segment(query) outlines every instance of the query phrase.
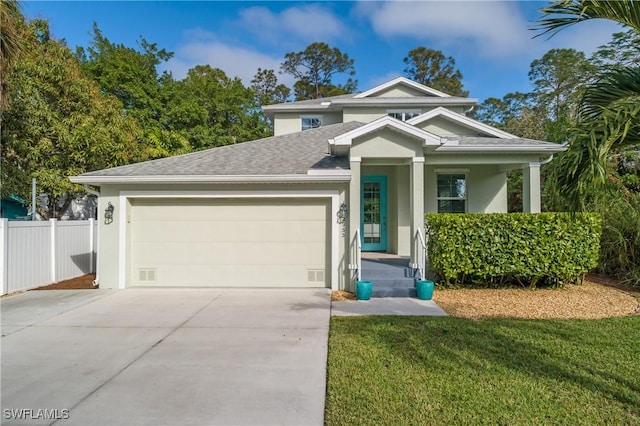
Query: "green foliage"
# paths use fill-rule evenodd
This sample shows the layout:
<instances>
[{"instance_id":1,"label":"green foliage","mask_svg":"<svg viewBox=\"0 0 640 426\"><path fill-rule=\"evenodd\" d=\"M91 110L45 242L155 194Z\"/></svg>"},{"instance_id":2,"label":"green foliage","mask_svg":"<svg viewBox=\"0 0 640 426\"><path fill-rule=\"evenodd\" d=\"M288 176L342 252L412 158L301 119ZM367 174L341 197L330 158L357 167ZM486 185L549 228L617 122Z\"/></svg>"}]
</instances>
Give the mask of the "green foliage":
<instances>
[{"instance_id":1,"label":"green foliage","mask_svg":"<svg viewBox=\"0 0 640 426\"><path fill-rule=\"evenodd\" d=\"M290 89L283 84L278 84L278 79L274 70L258 68L257 72L252 79L250 88L254 91L257 103L262 106L267 105L286 102L290 95Z\"/></svg>"},{"instance_id":2,"label":"green foliage","mask_svg":"<svg viewBox=\"0 0 640 426\"><path fill-rule=\"evenodd\" d=\"M404 71L407 77L417 82L451 95L464 97L468 96L468 91L463 90L462 80L463 76L461 72L455 68L455 60L452 56L446 57L440 50L435 50L420 46L410 51L403 61L407 67Z\"/></svg>"},{"instance_id":3,"label":"green foliage","mask_svg":"<svg viewBox=\"0 0 640 426\"><path fill-rule=\"evenodd\" d=\"M624 198L619 192L610 192L597 202L594 209L602 215L603 221L603 228L600 252L600 262L598 266L598 271L606 275L618 277L623 283L640 286L640 192Z\"/></svg>"},{"instance_id":4,"label":"green foliage","mask_svg":"<svg viewBox=\"0 0 640 426\"><path fill-rule=\"evenodd\" d=\"M584 274L597 266L601 223L599 215L587 213L574 215L559 213L523 214L427 214L428 250L431 268L448 284L474 284L501 285L516 283L533 287L539 284L560 285L579 282Z\"/></svg>"},{"instance_id":5,"label":"green foliage","mask_svg":"<svg viewBox=\"0 0 640 426\"><path fill-rule=\"evenodd\" d=\"M190 147L196 150L262 138L268 136L270 131L267 123L262 118L252 90L244 86L239 78L230 78L222 70L213 68L208 65L199 65L189 70L187 76L184 80L167 85L167 105L162 121L164 127L186 139Z\"/></svg>"},{"instance_id":6,"label":"green foliage","mask_svg":"<svg viewBox=\"0 0 640 426\"><path fill-rule=\"evenodd\" d=\"M24 18L20 10L20 6L16 0L0 0L0 114L6 105L8 97L8 89L5 76L8 74L13 63L22 52L24 48L22 40L20 36L20 28L24 23Z\"/></svg>"},{"instance_id":7,"label":"green foliage","mask_svg":"<svg viewBox=\"0 0 640 426\"><path fill-rule=\"evenodd\" d=\"M24 43L24 51L16 61L6 80L13 89L9 106L2 113L1 151L2 196L16 195L29 200L31 178L37 178L39 190L49 195L49 211L38 210L44 217L48 218L64 211L76 192L83 189L69 181L67 177L90 171L120 165L143 159L144 155L138 143L141 133L135 119L122 115L122 105L115 97L101 93L100 88L89 78L84 75L76 59L66 46L50 37L48 22L37 20L20 27L20 35ZM54 210L56 205L62 205L61 209Z\"/></svg>"},{"instance_id":8,"label":"green foliage","mask_svg":"<svg viewBox=\"0 0 640 426\"><path fill-rule=\"evenodd\" d=\"M333 48L322 42L313 42L302 52L292 52L285 54L285 61L281 65L281 72L294 76L297 80L294 86L296 100L315 99L351 93L357 89L357 81L350 78L355 75L354 60L337 48ZM349 76L345 84L337 84L332 80L336 74L345 74Z\"/></svg>"}]
</instances>

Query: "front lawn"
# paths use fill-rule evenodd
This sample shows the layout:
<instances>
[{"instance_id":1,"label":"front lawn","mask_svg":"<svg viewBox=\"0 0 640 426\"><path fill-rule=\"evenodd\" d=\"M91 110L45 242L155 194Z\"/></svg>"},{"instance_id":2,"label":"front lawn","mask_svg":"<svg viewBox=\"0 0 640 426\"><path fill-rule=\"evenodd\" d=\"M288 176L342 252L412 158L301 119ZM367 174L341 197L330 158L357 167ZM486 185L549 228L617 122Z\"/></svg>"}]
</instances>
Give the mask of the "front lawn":
<instances>
[{"instance_id":1,"label":"front lawn","mask_svg":"<svg viewBox=\"0 0 640 426\"><path fill-rule=\"evenodd\" d=\"M333 317L331 321L328 364L328 383L325 418L327 425L399 425L500 424L509 425L556 424L585 425L640 424L640 316L635 316L595 320L535 320L491 319L479 321L450 317L388 317Z\"/></svg>"}]
</instances>

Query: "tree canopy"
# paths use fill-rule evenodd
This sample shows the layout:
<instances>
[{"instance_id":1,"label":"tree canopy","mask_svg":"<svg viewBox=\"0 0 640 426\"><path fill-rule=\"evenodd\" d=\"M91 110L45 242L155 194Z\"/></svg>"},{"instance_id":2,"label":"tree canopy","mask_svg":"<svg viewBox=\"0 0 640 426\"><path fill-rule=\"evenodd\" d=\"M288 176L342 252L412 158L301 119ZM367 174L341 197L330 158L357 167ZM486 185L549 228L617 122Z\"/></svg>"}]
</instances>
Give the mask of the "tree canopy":
<instances>
[{"instance_id":1,"label":"tree canopy","mask_svg":"<svg viewBox=\"0 0 640 426\"><path fill-rule=\"evenodd\" d=\"M337 48L328 45L322 42L314 42L299 52L290 52L285 55L285 60L281 65L281 72L289 74L297 79L294 85L294 89L296 100L315 99L344 94L353 93L357 87L357 81L351 78L355 75L354 60ZM333 78L339 74L346 74L349 78L342 84L336 83Z\"/></svg>"},{"instance_id":2,"label":"tree canopy","mask_svg":"<svg viewBox=\"0 0 640 426\"><path fill-rule=\"evenodd\" d=\"M50 37L47 21L35 20L26 25L18 24L19 34L24 43L24 50L14 63L11 71L7 76L7 83L12 88L10 104L2 114L1 151L2 196L15 195L28 199L31 178L37 178L40 190L47 195L50 201L46 209L41 205L38 212L46 218L55 217L63 213L77 191L82 189L68 181L68 177L93 170L125 164L145 158L138 144L140 129L135 119L122 115L122 104L115 97L102 93L99 87L83 73L77 61L66 46Z\"/></svg>"},{"instance_id":3,"label":"tree canopy","mask_svg":"<svg viewBox=\"0 0 640 426\"><path fill-rule=\"evenodd\" d=\"M463 89L462 80L463 76L461 72L455 68L455 60L452 56L447 57L440 51L420 46L410 51L403 61L407 67L404 71L407 77L417 82L451 95L464 97L468 96L468 92Z\"/></svg>"}]
</instances>

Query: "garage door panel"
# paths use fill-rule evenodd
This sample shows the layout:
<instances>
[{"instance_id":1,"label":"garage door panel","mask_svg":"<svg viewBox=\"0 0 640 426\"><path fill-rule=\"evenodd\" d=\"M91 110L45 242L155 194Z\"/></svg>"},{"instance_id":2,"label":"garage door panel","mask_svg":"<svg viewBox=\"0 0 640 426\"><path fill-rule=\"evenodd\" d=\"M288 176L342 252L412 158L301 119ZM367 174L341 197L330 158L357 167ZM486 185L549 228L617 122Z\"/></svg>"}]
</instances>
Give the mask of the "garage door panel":
<instances>
[{"instance_id":1,"label":"garage door panel","mask_svg":"<svg viewBox=\"0 0 640 426\"><path fill-rule=\"evenodd\" d=\"M319 261L309 266L317 267L323 265L325 246L322 242L308 242L283 245L275 243L235 244L231 245L224 243L207 243L193 244L183 243L165 244L145 243L136 245L140 254L135 258L139 265L151 265L156 264L172 266L185 264L196 265L254 264L259 265L284 263L282 258L286 257L286 263L304 266L309 264L309 259L317 259Z\"/></svg>"},{"instance_id":2,"label":"garage door panel","mask_svg":"<svg viewBox=\"0 0 640 426\"><path fill-rule=\"evenodd\" d=\"M329 236L328 231L329 199L230 199L225 200L217 199L133 199L132 203L130 232L131 240L131 285L146 286L220 286L267 287L327 287L329 280Z\"/></svg>"},{"instance_id":3,"label":"garage door panel","mask_svg":"<svg viewBox=\"0 0 640 426\"><path fill-rule=\"evenodd\" d=\"M189 220L189 222L174 222L168 223L160 221L147 221L136 224L134 238L137 242L159 243L170 242L206 242L214 240L218 242L257 242L266 240L277 242L316 241L325 241L324 231L327 225L322 221L271 221L267 223L261 222L245 222L240 226L234 221L215 221L196 223ZM193 232L194 227L198 227L198 233ZM161 232L156 231L161 228Z\"/></svg>"}]
</instances>

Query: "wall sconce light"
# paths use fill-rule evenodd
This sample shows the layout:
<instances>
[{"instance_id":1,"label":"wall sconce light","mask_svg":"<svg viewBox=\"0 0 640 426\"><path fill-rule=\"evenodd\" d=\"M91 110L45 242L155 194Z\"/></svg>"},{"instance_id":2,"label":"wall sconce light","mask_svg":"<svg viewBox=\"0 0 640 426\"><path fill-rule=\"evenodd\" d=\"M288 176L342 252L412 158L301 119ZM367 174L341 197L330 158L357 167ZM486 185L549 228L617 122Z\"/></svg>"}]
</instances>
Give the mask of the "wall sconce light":
<instances>
[{"instance_id":1,"label":"wall sconce light","mask_svg":"<svg viewBox=\"0 0 640 426\"><path fill-rule=\"evenodd\" d=\"M115 208L111 203L112 202L108 202L108 204L105 210L105 224L109 224L113 222L113 215Z\"/></svg>"},{"instance_id":2,"label":"wall sconce light","mask_svg":"<svg viewBox=\"0 0 640 426\"><path fill-rule=\"evenodd\" d=\"M348 212L348 208L346 204L342 203L339 208L337 215L338 220L336 221L340 224L341 224L345 223L346 219L346 213Z\"/></svg>"}]
</instances>

